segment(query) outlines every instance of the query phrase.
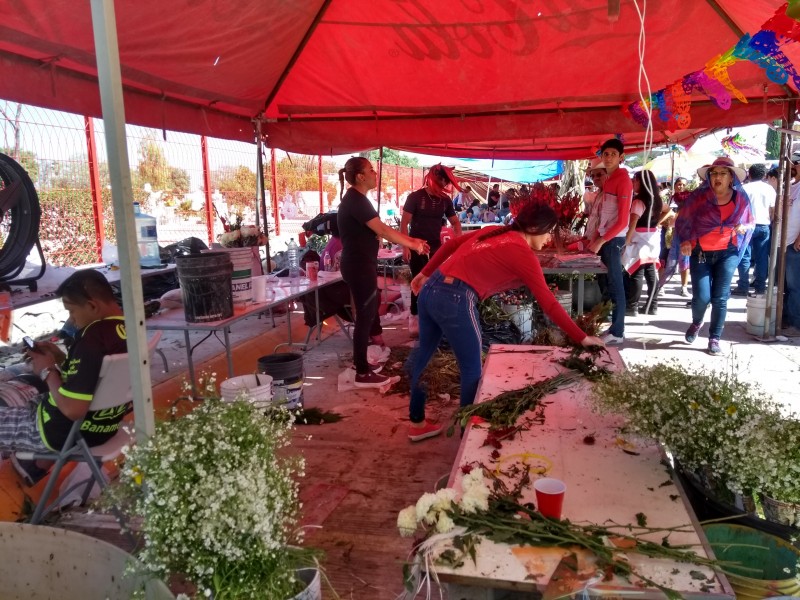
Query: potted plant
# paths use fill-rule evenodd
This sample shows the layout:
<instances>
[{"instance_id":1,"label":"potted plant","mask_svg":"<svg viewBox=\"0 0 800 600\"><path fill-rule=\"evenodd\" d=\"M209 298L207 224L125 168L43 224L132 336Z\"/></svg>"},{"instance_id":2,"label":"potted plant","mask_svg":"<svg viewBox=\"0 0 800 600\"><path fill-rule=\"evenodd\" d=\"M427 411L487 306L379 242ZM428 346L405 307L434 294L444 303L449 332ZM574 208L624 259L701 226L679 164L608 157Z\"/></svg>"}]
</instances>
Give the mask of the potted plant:
<instances>
[{"instance_id":1,"label":"potted plant","mask_svg":"<svg viewBox=\"0 0 800 600\"><path fill-rule=\"evenodd\" d=\"M298 572L299 568L317 566L315 552L297 547L303 536L296 529L299 505L297 478L303 475L304 460L286 452L294 417L280 406L258 407L242 399L227 403L218 398L214 378L208 378L205 385L206 394L211 394L184 416L158 424L153 437L128 449L117 485L109 488L110 498L124 513L140 520L143 546L137 558L148 575L167 580L174 574L184 578L196 589L196 597L272 599L320 598L319 572Z\"/></svg>"}]
</instances>

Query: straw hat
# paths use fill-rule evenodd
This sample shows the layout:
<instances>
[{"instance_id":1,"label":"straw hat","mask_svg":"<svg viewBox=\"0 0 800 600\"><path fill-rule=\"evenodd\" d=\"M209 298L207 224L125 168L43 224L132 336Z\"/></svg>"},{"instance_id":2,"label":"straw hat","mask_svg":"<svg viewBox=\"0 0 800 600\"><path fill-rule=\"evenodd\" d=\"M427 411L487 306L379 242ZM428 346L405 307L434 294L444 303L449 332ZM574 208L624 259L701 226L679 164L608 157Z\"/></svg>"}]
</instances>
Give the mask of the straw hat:
<instances>
[{"instance_id":1,"label":"straw hat","mask_svg":"<svg viewBox=\"0 0 800 600\"><path fill-rule=\"evenodd\" d=\"M592 171L603 169L601 170L607 170L602 160L598 158L593 160L590 164L589 168L587 170L587 174L591 174Z\"/></svg>"},{"instance_id":2,"label":"straw hat","mask_svg":"<svg viewBox=\"0 0 800 600\"><path fill-rule=\"evenodd\" d=\"M744 181L748 173L743 169L735 166L735 164L731 158L727 157L719 157L710 165L706 165L698 169L697 173L701 180L705 180L709 169L718 166L728 168L740 181Z\"/></svg>"}]
</instances>

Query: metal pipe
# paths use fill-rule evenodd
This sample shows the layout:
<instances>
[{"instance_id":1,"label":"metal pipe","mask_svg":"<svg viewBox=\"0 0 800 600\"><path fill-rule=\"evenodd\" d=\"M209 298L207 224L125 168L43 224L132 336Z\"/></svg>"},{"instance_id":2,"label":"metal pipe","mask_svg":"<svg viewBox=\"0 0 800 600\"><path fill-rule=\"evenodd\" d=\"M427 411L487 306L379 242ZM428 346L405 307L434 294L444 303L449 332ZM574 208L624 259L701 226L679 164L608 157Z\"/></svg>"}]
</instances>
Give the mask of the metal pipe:
<instances>
[{"instance_id":1,"label":"metal pipe","mask_svg":"<svg viewBox=\"0 0 800 600\"><path fill-rule=\"evenodd\" d=\"M203 173L204 191L205 200L204 205L204 209L207 232L207 236L209 247L213 242L213 215L214 211L211 186L210 167L208 152L207 140L206 136L201 136L201 152Z\"/></svg>"},{"instance_id":2,"label":"metal pipe","mask_svg":"<svg viewBox=\"0 0 800 600\"><path fill-rule=\"evenodd\" d=\"M103 213L102 190L99 172L99 164L95 139L93 121L91 117L84 116L85 131L87 146L87 153L89 174L92 202L92 208L95 231L95 239L96 261L102 262L102 249L105 236L103 218Z\"/></svg>"}]
</instances>

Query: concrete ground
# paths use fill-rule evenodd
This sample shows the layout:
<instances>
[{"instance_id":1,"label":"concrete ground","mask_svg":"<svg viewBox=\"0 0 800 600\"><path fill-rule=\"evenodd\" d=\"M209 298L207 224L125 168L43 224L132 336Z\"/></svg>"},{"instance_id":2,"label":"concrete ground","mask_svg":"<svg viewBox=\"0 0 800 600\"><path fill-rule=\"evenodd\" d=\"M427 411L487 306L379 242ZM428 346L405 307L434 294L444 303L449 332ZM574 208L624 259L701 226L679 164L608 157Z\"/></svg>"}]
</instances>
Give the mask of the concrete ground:
<instances>
[{"instance_id":1,"label":"concrete ground","mask_svg":"<svg viewBox=\"0 0 800 600\"><path fill-rule=\"evenodd\" d=\"M351 361L351 345L333 321L323 329L323 341L303 354L306 377L304 392L306 406L336 412L345 417L338 423L298 427L293 446L304 454L308 468L301 492L305 524L319 527L307 531L306 543L326 551L325 569L341 598L392 600L402 591L402 566L412 542L397 535L396 513L427 491L432 491L437 481L450 472L460 440L443 436L412 445L406 437L408 396L367 390L338 393L337 376ZM668 284L657 315L626 318L626 340L619 350L627 365L674 359L693 368L736 369L743 379L761 384L789 408L800 409L796 391L800 382L800 339L788 339L762 344L745 331L746 299L731 298L723 343L724 357L711 357L705 353L708 315L700 336L692 347L684 343L683 336L691 315L675 284ZM255 317L234 326L232 334L236 375L255 371L258 357L271 353L275 345L286 340L286 315L279 315L274 329L269 319ZM168 372L157 358L151 370L157 407L164 407L178 396L182 380L187 376L183 334L166 331L160 345L168 360ZM196 365L223 378L226 371L222 344L211 337L195 349ZM117 540L110 522L75 511L62 519L59 524ZM385 337L390 347L402 346L410 342L405 320L386 324ZM21 486L8 465L0 465L0 492L9 497ZM446 421L457 407L457 400L432 402L432 414ZM295 336L306 337L301 314L292 314ZM193 345L200 335L192 334Z\"/></svg>"}]
</instances>

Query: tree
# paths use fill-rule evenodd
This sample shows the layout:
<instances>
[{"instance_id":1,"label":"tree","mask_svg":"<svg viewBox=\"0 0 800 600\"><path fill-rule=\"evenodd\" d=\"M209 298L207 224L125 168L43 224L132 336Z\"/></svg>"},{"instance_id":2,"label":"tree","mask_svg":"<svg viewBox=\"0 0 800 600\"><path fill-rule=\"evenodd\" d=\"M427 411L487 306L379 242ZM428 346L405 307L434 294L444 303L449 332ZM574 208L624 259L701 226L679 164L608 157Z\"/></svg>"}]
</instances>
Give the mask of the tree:
<instances>
[{"instance_id":1,"label":"tree","mask_svg":"<svg viewBox=\"0 0 800 600\"><path fill-rule=\"evenodd\" d=\"M34 152L25 150L15 150L12 148L8 148L0 147L0 153L10 156L24 168L28 175L36 185L38 182L40 170L39 164L39 160Z\"/></svg>"},{"instance_id":2,"label":"tree","mask_svg":"<svg viewBox=\"0 0 800 600\"><path fill-rule=\"evenodd\" d=\"M211 172L211 187L223 194L228 205L230 215L241 214L246 207L253 208L256 191L256 173L242 165L234 167L226 166Z\"/></svg>"},{"instance_id":3,"label":"tree","mask_svg":"<svg viewBox=\"0 0 800 600\"><path fill-rule=\"evenodd\" d=\"M576 161L568 160L564 162L564 170L562 174L559 190L558 197L562 198L567 195L572 194L582 198L585 188L585 171L587 166L586 161Z\"/></svg>"},{"instance_id":4,"label":"tree","mask_svg":"<svg viewBox=\"0 0 800 600\"><path fill-rule=\"evenodd\" d=\"M766 158L770 160L778 160L780 157L780 134L771 128L769 128L767 132L766 143Z\"/></svg>"},{"instance_id":5,"label":"tree","mask_svg":"<svg viewBox=\"0 0 800 600\"><path fill-rule=\"evenodd\" d=\"M418 157L412 157L402 154L398 151L390 148L383 148L383 163L402 166L420 168ZM377 162L379 159L379 150L373 150L368 152L366 158L373 162Z\"/></svg>"}]
</instances>

